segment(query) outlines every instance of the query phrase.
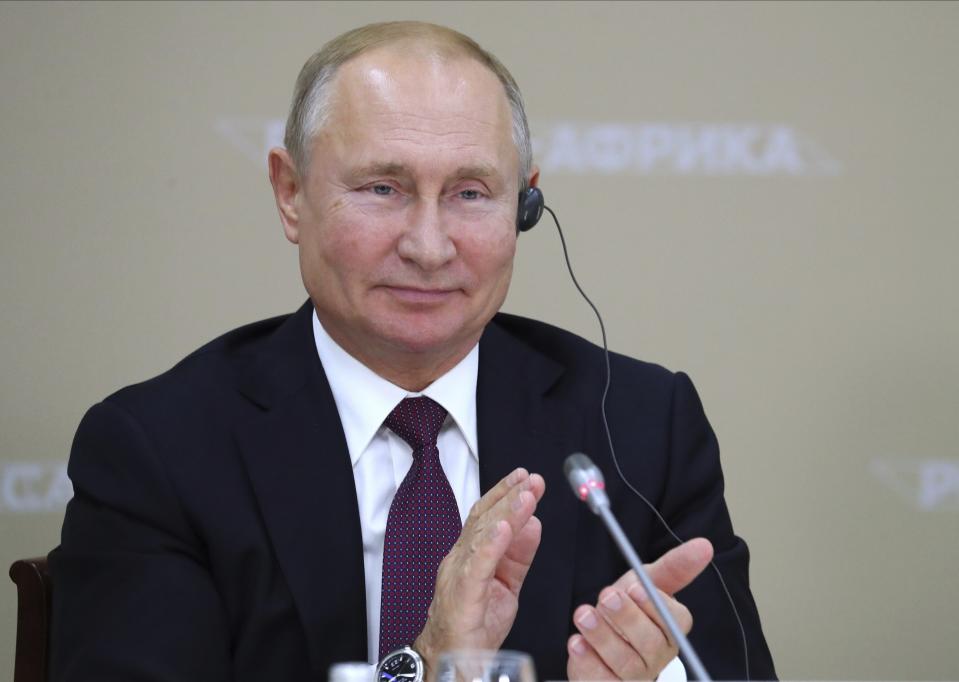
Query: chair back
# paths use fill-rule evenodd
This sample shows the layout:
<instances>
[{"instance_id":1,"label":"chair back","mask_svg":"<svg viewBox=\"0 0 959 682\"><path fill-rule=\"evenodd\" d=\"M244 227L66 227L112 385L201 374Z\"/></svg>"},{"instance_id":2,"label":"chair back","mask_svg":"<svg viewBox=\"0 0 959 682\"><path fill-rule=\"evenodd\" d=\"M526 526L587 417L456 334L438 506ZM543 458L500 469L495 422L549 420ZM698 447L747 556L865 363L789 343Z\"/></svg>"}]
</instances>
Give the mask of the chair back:
<instances>
[{"instance_id":1,"label":"chair back","mask_svg":"<svg viewBox=\"0 0 959 682\"><path fill-rule=\"evenodd\" d=\"M9 575L17 587L18 595L17 630L14 677L12 682L47 682L51 607L52 582L48 569L46 557L16 560L10 567Z\"/></svg>"}]
</instances>

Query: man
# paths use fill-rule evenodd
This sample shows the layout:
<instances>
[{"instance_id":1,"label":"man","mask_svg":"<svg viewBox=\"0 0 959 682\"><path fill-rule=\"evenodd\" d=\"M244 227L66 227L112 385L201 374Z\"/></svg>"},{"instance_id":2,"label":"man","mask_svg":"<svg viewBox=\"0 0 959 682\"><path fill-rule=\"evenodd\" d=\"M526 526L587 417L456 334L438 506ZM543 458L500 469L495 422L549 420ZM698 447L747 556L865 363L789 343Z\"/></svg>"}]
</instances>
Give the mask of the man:
<instances>
[{"instance_id":1,"label":"man","mask_svg":"<svg viewBox=\"0 0 959 682\"><path fill-rule=\"evenodd\" d=\"M335 660L379 660L397 647L411 647L432 679L439 653L449 649L510 647L530 652L543 679L654 678L677 653L648 600L594 518L563 487L562 460L581 449L612 471L599 411L603 359L601 350L557 328L497 313L507 293L516 244L518 196L538 181L519 92L505 68L468 38L441 26L402 22L368 26L337 37L307 62L296 84L285 147L270 151L270 176L286 237L299 248L301 271L311 301L297 313L238 329L200 349L162 376L121 391L90 410L77 432L69 467L76 493L66 515L61 546L54 553L53 679L248 680L319 680ZM614 355L608 417L625 474L659 509L680 536L708 538L678 544L618 479L608 489L643 557L659 557L650 570L676 618L691 635L708 669L717 677L745 678L744 646L722 586L702 570L714 554L742 619L753 679L775 676L748 587L747 549L733 534L723 499L717 445L687 377Z\"/></svg>"}]
</instances>

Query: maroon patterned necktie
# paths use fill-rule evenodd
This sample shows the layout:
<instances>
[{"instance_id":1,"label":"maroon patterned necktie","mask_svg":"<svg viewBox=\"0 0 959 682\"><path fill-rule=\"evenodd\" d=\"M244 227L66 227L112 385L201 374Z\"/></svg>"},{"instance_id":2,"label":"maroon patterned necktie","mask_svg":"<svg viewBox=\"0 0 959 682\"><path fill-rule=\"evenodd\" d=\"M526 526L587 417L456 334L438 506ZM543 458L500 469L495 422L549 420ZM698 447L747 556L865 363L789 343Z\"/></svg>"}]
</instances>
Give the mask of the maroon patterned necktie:
<instances>
[{"instance_id":1,"label":"maroon patterned necktie","mask_svg":"<svg viewBox=\"0 0 959 682\"><path fill-rule=\"evenodd\" d=\"M440 462L437 437L447 414L444 408L426 396L403 399L383 423L409 444L413 451L413 465L397 490L390 508L385 534L383 559L379 649L380 658L403 646L411 645L424 626L433 594L438 566L460 535L461 525L458 507L451 487Z\"/></svg>"}]
</instances>

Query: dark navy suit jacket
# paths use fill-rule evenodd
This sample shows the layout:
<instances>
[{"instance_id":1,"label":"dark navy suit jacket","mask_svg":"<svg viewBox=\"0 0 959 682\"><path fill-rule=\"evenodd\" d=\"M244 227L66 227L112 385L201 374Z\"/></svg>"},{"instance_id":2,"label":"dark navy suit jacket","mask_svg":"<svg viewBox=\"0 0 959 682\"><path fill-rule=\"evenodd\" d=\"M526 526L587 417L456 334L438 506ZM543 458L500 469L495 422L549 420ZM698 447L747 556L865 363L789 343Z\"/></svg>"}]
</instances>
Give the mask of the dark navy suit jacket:
<instances>
[{"instance_id":1,"label":"dark navy suit jacket","mask_svg":"<svg viewBox=\"0 0 959 682\"><path fill-rule=\"evenodd\" d=\"M68 469L76 492L66 512L60 547L51 554L53 582L52 680L274 681L325 680L331 662L366 659L365 587L361 532L350 459L337 410L314 345L309 303L295 314L242 327L206 345L157 378L121 390L89 410L76 433ZM537 512L543 524L543 539L521 594L518 617L504 646L532 653L540 679L564 679L572 612L627 570L600 523L570 492L561 472L564 458L573 451L587 452L605 472L615 510L644 560L653 560L675 544L643 503L615 476L598 407L605 375L602 350L578 337L542 323L500 314L488 326L481 340L477 400L480 476L483 493L520 464L544 476L548 490ZM627 478L654 503L681 537L706 536L715 546L716 558L745 626L752 679L774 678L774 669L748 585L748 549L731 529L716 441L688 376L614 354L607 413L620 463ZM713 677L744 679L745 663L740 630L716 576L709 569L678 596L691 610L695 623L690 638Z\"/></svg>"}]
</instances>

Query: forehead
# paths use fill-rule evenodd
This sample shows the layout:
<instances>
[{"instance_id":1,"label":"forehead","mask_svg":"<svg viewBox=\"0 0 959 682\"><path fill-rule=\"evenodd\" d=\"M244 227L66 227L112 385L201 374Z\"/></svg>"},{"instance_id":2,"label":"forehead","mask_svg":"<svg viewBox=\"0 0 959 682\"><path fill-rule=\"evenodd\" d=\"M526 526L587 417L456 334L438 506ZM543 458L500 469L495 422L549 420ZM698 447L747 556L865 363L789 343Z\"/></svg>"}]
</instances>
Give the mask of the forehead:
<instances>
[{"instance_id":1,"label":"forehead","mask_svg":"<svg viewBox=\"0 0 959 682\"><path fill-rule=\"evenodd\" d=\"M360 165L395 160L381 158L384 153L429 153L437 163L454 156L456 163L501 167L507 173L518 164L518 155L513 141L511 112L504 88L494 73L474 59L464 56L444 56L422 49L404 49L399 45L368 51L344 64L333 79L327 122L319 133L317 143L330 144Z\"/></svg>"}]
</instances>

